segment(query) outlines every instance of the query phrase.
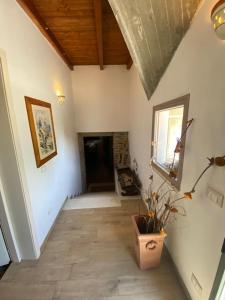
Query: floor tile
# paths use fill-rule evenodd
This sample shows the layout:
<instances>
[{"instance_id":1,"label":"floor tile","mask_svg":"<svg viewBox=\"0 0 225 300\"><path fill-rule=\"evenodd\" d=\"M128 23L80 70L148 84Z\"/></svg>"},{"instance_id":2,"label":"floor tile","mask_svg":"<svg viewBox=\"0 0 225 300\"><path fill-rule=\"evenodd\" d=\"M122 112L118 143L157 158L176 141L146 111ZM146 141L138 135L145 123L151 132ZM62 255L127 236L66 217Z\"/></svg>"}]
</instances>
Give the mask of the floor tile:
<instances>
[{"instance_id":1,"label":"floor tile","mask_svg":"<svg viewBox=\"0 0 225 300\"><path fill-rule=\"evenodd\" d=\"M9 268L0 282L0 300L7 300L150 300L186 300L185 296L177 278L173 265L167 253L163 253L160 268L143 271L137 266L133 245L133 230L130 216L138 212L138 201L132 200L124 200L121 207L63 211L60 215L52 232L38 261L25 261L19 264L12 264Z\"/></svg>"}]
</instances>

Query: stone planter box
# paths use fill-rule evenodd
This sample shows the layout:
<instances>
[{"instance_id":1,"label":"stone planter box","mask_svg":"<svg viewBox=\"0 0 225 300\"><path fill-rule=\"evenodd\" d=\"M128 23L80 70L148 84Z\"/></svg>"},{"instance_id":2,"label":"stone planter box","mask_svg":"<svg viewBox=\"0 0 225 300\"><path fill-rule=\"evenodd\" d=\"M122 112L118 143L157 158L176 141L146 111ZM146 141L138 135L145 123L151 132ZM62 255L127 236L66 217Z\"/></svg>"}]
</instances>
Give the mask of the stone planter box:
<instances>
[{"instance_id":1,"label":"stone planter box","mask_svg":"<svg viewBox=\"0 0 225 300\"><path fill-rule=\"evenodd\" d=\"M138 266L139 264L140 269L144 270L146 269L158 267L160 264L161 257L164 241L164 240L167 235L166 233L141 234L137 225L138 219L139 221L139 217L138 215L134 215L133 217L132 215L132 221L134 229L134 246L137 258Z\"/></svg>"}]
</instances>

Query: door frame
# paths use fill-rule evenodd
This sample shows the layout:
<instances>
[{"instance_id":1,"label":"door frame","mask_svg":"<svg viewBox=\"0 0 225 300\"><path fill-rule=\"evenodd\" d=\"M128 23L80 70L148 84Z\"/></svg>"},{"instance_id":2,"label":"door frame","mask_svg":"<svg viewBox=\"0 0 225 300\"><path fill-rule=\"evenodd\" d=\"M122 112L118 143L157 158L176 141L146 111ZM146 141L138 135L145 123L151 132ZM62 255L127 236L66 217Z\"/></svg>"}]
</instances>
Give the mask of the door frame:
<instances>
[{"instance_id":1,"label":"door frame","mask_svg":"<svg viewBox=\"0 0 225 300\"><path fill-rule=\"evenodd\" d=\"M221 284L224 284L223 279L224 279L225 269L225 238L223 244L221 251L222 254L221 257L218 268L214 282L211 293L209 299L209 300L213 300L218 299L217 297L221 295L218 295L218 294L223 287L222 288Z\"/></svg>"},{"instance_id":2,"label":"door frame","mask_svg":"<svg viewBox=\"0 0 225 300\"><path fill-rule=\"evenodd\" d=\"M8 248L5 236L3 230L1 222L0 224L0 237L1 235L0 239L3 240L3 246L5 246L5 251L3 248L2 252L3 251L2 253L5 252L6 249L7 255L7 259L8 259L10 260L6 263L4 264L3 265L1 261L0 268L10 264L12 260L11 257L10 252ZM0 262L2 258L0 256ZM1 252L1 249L0 251Z\"/></svg>"},{"instance_id":3,"label":"door frame","mask_svg":"<svg viewBox=\"0 0 225 300\"><path fill-rule=\"evenodd\" d=\"M21 196L23 200L23 208L25 212L27 223L26 225L29 233L29 237L27 237L31 246L32 244L32 253L30 253L33 259L37 259L40 255L40 246L39 246L34 225L34 223L28 189L26 183L26 179L25 172L23 164L23 159L20 147L20 143L19 138L17 131L17 127L11 92L9 76L8 71L7 59L6 54L4 50L0 48L0 71L2 74L3 80L3 84L5 96L5 102L9 123L11 134L12 141L13 145L13 151L15 156L16 162L16 168L18 173L20 184ZM0 177L0 216L1 224L7 246L9 253L12 262L20 262L23 257L21 257L20 249L17 241L17 237L15 232L13 223L10 217L10 213L8 208L7 201L6 193L4 191L4 187L2 179Z\"/></svg>"},{"instance_id":4,"label":"door frame","mask_svg":"<svg viewBox=\"0 0 225 300\"><path fill-rule=\"evenodd\" d=\"M113 132L78 132L78 141L80 160L81 177L82 185L82 193L84 193L87 191L86 176L86 168L84 144L84 137L101 137L112 136L113 138Z\"/></svg>"},{"instance_id":5,"label":"door frame","mask_svg":"<svg viewBox=\"0 0 225 300\"><path fill-rule=\"evenodd\" d=\"M0 223L5 241L7 249L8 250L11 261L16 262L20 262L21 258L20 257L20 253L17 244L15 236L10 218L8 208L6 202L5 194L3 188L2 182L0 177Z\"/></svg>"}]
</instances>

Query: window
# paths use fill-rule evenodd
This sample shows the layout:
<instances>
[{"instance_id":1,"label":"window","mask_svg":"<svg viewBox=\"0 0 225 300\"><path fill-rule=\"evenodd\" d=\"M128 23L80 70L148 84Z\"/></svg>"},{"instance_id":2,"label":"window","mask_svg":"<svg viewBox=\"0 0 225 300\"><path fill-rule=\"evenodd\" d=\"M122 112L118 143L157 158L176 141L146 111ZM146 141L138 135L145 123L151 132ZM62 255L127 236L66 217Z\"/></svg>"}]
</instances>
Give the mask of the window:
<instances>
[{"instance_id":1,"label":"window","mask_svg":"<svg viewBox=\"0 0 225 300\"><path fill-rule=\"evenodd\" d=\"M188 120L188 112L189 100L190 96L188 95L176 99L153 107L153 122L152 126L153 130L152 135L152 149L153 167L156 169L173 184L176 188L180 188L181 179L182 175L183 161L185 140L182 140L183 147L181 152L174 153L175 147L176 149L177 142L181 137L181 135L185 128ZM173 164L175 172L178 176L174 179L169 177L169 172L172 164Z\"/></svg>"}]
</instances>

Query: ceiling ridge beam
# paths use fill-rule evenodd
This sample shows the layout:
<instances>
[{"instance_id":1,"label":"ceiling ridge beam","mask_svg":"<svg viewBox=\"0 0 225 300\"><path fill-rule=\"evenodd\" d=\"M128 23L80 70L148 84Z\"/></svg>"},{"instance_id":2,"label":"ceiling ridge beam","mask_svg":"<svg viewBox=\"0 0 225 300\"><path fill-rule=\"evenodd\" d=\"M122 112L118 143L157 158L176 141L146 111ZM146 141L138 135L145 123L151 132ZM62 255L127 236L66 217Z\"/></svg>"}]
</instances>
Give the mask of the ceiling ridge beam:
<instances>
[{"instance_id":1,"label":"ceiling ridge beam","mask_svg":"<svg viewBox=\"0 0 225 300\"><path fill-rule=\"evenodd\" d=\"M98 57L100 69L103 70L104 68L103 48L103 39L102 20L102 0L93 0L94 8L95 21L96 29L97 47L98 53Z\"/></svg>"},{"instance_id":2,"label":"ceiling ridge beam","mask_svg":"<svg viewBox=\"0 0 225 300\"><path fill-rule=\"evenodd\" d=\"M30 0L16 0L17 2L36 25L45 37L51 44L69 68L69 69L73 70L73 64L64 50L58 41L55 36L49 28L38 12L37 10Z\"/></svg>"}]
</instances>

